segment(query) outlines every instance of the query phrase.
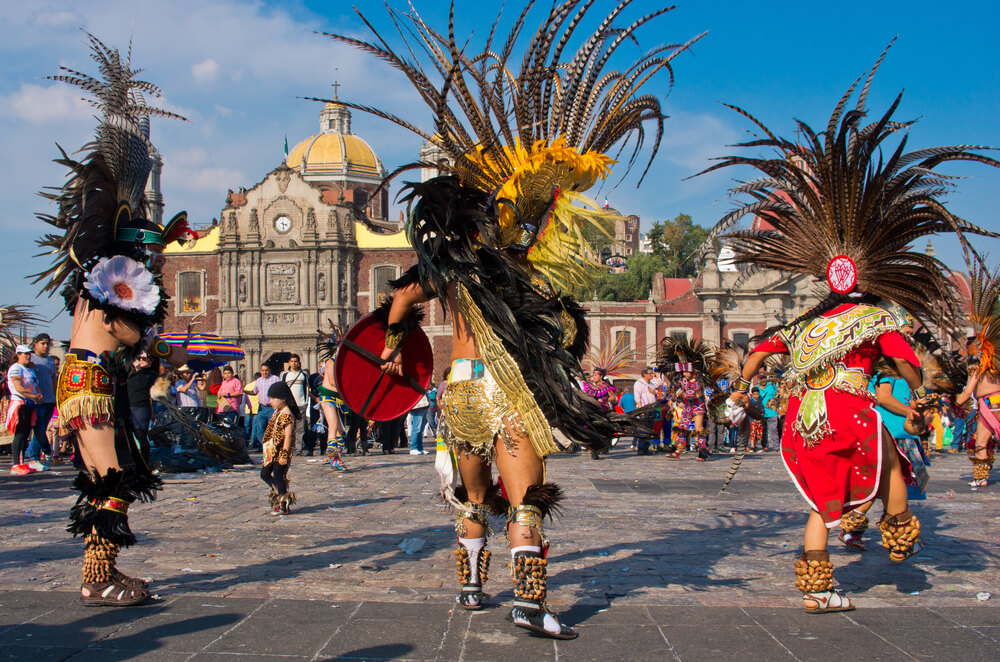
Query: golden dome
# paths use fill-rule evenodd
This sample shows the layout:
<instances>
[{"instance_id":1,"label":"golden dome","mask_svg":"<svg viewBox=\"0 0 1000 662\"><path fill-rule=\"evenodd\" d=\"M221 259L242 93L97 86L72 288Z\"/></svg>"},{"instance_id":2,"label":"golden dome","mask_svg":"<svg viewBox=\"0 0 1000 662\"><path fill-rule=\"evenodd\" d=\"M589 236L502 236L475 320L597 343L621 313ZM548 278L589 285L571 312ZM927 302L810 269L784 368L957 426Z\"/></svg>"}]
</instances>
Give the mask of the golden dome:
<instances>
[{"instance_id":1,"label":"golden dome","mask_svg":"<svg viewBox=\"0 0 1000 662\"><path fill-rule=\"evenodd\" d=\"M331 133L322 133L303 140L290 151L286 162L289 168L299 171L304 167L303 176L310 178L331 178L349 176L358 176L370 178L381 178L385 174L380 160L371 147L361 138L353 134Z\"/></svg>"}]
</instances>

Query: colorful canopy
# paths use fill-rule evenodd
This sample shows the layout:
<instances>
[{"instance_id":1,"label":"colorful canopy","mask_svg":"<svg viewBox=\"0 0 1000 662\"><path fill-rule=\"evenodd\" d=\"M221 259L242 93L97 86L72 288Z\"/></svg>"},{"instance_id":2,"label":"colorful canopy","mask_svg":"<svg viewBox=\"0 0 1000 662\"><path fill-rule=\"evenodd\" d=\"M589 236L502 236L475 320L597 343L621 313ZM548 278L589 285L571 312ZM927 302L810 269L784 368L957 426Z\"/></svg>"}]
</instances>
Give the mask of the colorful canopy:
<instances>
[{"instance_id":1,"label":"colorful canopy","mask_svg":"<svg viewBox=\"0 0 1000 662\"><path fill-rule=\"evenodd\" d=\"M199 368L220 366L232 361L244 358L244 352L232 341L213 334L191 334L187 347L187 351L193 360L188 362L192 368L196 367L193 363L197 363ZM170 333L157 336L169 344L176 347L182 347L188 339L188 333Z\"/></svg>"}]
</instances>

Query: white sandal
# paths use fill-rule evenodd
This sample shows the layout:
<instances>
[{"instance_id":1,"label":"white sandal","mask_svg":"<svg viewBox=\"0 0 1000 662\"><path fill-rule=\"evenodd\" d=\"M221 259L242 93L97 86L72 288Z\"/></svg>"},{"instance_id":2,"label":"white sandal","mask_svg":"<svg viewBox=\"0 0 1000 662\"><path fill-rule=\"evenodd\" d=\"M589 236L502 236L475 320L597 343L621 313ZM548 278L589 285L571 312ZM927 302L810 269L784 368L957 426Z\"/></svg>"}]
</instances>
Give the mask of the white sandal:
<instances>
[{"instance_id":1,"label":"white sandal","mask_svg":"<svg viewBox=\"0 0 1000 662\"><path fill-rule=\"evenodd\" d=\"M814 608L805 607L806 612L812 614L818 614L850 611L856 609L853 601L849 598L845 597L835 590L829 590L824 592L812 593L807 593L803 595L803 600L815 602L818 606Z\"/></svg>"}]
</instances>

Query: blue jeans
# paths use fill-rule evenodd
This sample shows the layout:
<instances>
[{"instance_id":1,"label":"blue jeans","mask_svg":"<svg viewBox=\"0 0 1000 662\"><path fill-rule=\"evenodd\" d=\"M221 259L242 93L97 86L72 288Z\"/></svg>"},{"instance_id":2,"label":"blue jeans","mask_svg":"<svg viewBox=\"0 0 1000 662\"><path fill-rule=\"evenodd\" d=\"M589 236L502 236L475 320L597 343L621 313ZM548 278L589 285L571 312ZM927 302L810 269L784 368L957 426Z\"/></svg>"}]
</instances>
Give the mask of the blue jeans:
<instances>
[{"instance_id":1,"label":"blue jeans","mask_svg":"<svg viewBox=\"0 0 1000 662\"><path fill-rule=\"evenodd\" d=\"M245 436L248 442L252 436L254 419L254 415L248 412L243 418L244 430Z\"/></svg>"},{"instance_id":2,"label":"blue jeans","mask_svg":"<svg viewBox=\"0 0 1000 662\"><path fill-rule=\"evenodd\" d=\"M427 417L429 408L425 407L411 410L409 414L410 418L410 442L409 446L410 450L423 451L422 439L427 422Z\"/></svg>"},{"instance_id":3,"label":"blue jeans","mask_svg":"<svg viewBox=\"0 0 1000 662\"><path fill-rule=\"evenodd\" d=\"M270 405L260 405L258 411L253 420L253 430L250 445L254 447L262 447L262 441L267 424L275 410Z\"/></svg>"},{"instance_id":4,"label":"blue jeans","mask_svg":"<svg viewBox=\"0 0 1000 662\"><path fill-rule=\"evenodd\" d=\"M47 429L55 408L55 403L40 403L34 407L37 417L34 429L34 436L28 445L25 455L25 462L38 460L42 451L49 455L53 452L47 436Z\"/></svg>"}]
</instances>

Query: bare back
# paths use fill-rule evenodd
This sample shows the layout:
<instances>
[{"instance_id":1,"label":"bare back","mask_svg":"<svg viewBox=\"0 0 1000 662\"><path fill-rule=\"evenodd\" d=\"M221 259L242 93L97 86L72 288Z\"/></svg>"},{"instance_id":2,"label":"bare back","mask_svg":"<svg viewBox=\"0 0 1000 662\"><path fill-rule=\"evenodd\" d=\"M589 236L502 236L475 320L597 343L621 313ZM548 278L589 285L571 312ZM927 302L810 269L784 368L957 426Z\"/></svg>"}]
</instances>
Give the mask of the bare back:
<instances>
[{"instance_id":1,"label":"bare back","mask_svg":"<svg viewBox=\"0 0 1000 662\"><path fill-rule=\"evenodd\" d=\"M447 295L448 307L451 313L453 332L453 339L451 360L480 358L475 336L464 316L459 309L457 303L457 283L453 282L449 285Z\"/></svg>"}]
</instances>

